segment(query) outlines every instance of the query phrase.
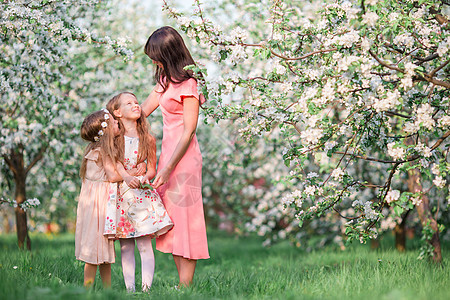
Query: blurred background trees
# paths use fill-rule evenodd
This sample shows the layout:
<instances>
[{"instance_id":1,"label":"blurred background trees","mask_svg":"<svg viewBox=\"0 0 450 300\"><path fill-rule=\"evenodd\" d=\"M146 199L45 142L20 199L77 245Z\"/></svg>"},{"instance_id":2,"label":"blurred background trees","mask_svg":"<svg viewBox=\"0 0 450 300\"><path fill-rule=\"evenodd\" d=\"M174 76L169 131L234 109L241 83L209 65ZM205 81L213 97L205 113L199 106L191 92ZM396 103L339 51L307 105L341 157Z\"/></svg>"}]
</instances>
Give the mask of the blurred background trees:
<instances>
[{"instance_id":1,"label":"blurred background trees","mask_svg":"<svg viewBox=\"0 0 450 300\"><path fill-rule=\"evenodd\" d=\"M203 110L197 134L204 158L203 194L208 225L240 234L253 232L266 237L265 245L288 239L296 246L311 249L333 242L342 247L349 238L363 241L395 229L399 249L403 248L407 229L419 232L424 228L424 239L430 241L437 235L442 224L448 224L448 139L449 119L448 59L449 43L448 6L445 1L278 1L227 0L185 3L158 1L149 2L112 0L72 2L33 1L23 7L8 1L2 3L1 100L1 198L14 199L18 184L8 161L15 150L24 154L24 171L31 165L26 176L26 195L16 202L38 197L42 205L29 213L31 228L38 231L72 230L80 182L77 174L84 144L77 135L83 116L102 107L112 95L125 90L135 92L141 102L153 87L153 67L141 49L150 33L159 26L170 24L183 34L194 57L207 76L202 86L209 98ZM44 27L39 20L23 21L23 11L32 8L47 15L49 21ZM152 115L149 120L158 141L162 136L161 117ZM423 254L433 254L434 247L423 247ZM445 228L442 236L450 238ZM2 213L8 209L3 203Z\"/></svg>"}]
</instances>

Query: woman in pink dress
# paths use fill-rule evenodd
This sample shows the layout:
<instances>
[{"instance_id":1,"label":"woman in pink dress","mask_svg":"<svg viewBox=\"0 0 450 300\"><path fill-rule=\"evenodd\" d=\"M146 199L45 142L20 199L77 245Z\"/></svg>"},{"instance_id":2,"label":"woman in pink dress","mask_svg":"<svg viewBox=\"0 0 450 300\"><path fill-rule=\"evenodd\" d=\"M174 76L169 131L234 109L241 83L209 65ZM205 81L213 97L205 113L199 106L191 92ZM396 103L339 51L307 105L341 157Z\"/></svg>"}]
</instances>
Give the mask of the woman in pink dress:
<instances>
[{"instance_id":1,"label":"woman in pink dress","mask_svg":"<svg viewBox=\"0 0 450 300\"><path fill-rule=\"evenodd\" d=\"M173 229L163 236L156 238L156 248L160 251L167 253L172 253L179 275L179 286L187 286L192 282L197 260L209 258L201 189L202 177L202 158L195 132L197 124L200 104L204 103L204 97L198 94L196 78L194 79L192 71L185 70L184 67L195 64L182 38L175 29L165 26L152 33L145 46L145 52L156 66L155 78L157 85L142 105L143 112L148 116L160 105L163 116L163 136L161 153L155 178L153 184L158 190L166 209L174 224Z\"/></svg>"}]
</instances>

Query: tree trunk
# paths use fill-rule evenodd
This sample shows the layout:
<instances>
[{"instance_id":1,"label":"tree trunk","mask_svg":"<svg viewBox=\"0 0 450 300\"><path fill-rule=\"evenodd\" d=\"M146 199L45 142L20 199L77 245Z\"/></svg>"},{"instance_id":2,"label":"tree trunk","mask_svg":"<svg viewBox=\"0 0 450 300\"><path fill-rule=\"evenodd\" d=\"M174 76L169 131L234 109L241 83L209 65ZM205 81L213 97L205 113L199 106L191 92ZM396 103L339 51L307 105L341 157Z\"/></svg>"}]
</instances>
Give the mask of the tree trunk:
<instances>
[{"instance_id":1,"label":"tree trunk","mask_svg":"<svg viewBox=\"0 0 450 300\"><path fill-rule=\"evenodd\" d=\"M378 249L380 245L380 243L378 239L371 239L370 242L370 248L373 249Z\"/></svg>"},{"instance_id":2,"label":"tree trunk","mask_svg":"<svg viewBox=\"0 0 450 300\"><path fill-rule=\"evenodd\" d=\"M4 233L8 234L9 232L10 234L11 229L10 225L9 218L8 214L6 210L5 210L2 212L3 216L3 225Z\"/></svg>"},{"instance_id":3,"label":"tree trunk","mask_svg":"<svg viewBox=\"0 0 450 300\"><path fill-rule=\"evenodd\" d=\"M442 261L441 245L440 244L438 224L431 214L429 203L429 199L426 194L422 194L421 198L421 202L417 209L420 221L424 227L429 223L433 231L433 234L431 238L428 242L434 248L432 257L433 261L437 263L441 263ZM420 175L417 169L413 169L409 171L408 188L410 192L423 192L423 188L420 182Z\"/></svg>"},{"instance_id":4,"label":"tree trunk","mask_svg":"<svg viewBox=\"0 0 450 300\"><path fill-rule=\"evenodd\" d=\"M27 249L31 251L31 242L28 233L27 220L27 216L25 211L21 208L21 204L26 201L26 179L28 170L32 165L28 168L25 167L23 153L23 147L19 147L18 149L12 149L10 153L10 157L4 157L9 167L13 173L15 184L15 199L18 207L15 207L16 223L18 242L19 249L23 249L26 242Z\"/></svg>"},{"instance_id":5,"label":"tree trunk","mask_svg":"<svg viewBox=\"0 0 450 300\"><path fill-rule=\"evenodd\" d=\"M396 225L394 229L395 237L395 245L396 249L400 252L405 252L406 248L406 235L405 226L404 222L400 222L402 223Z\"/></svg>"},{"instance_id":6,"label":"tree trunk","mask_svg":"<svg viewBox=\"0 0 450 300\"><path fill-rule=\"evenodd\" d=\"M26 200L25 177L21 178L17 178L15 183L16 185L16 191L15 196L17 204L18 204L15 209L16 219L17 232L18 242L19 249L23 249L26 241L27 250L31 250L31 243L28 232L27 221L27 216L25 211L21 208L19 204L23 203Z\"/></svg>"},{"instance_id":7,"label":"tree trunk","mask_svg":"<svg viewBox=\"0 0 450 300\"><path fill-rule=\"evenodd\" d=\"M407 212L402 215L402 220L399 225L398 223L394 228L395 240L395 245L396 249L400 252L405 252L406 248L406 220L411 210L408 210Z\"/></svg>"}]
</instances>

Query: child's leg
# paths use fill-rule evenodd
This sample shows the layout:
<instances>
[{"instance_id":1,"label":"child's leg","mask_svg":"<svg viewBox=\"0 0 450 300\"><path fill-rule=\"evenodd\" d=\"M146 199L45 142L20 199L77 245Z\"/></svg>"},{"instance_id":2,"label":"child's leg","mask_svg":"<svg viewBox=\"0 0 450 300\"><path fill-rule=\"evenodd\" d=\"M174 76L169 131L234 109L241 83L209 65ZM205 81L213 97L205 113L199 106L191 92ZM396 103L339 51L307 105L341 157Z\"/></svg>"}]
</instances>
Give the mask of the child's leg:
<instances>
[{"instance_id":1,"label":"child's leg","mask_svg":"<svg viewBox=\"0 0 450 300\"><path fill-rule=\"evenodd\" d=\"M135 292L135 257L134 255L135 243L134 239L130 238L131 239L121 239L120 238L122 267L125 284L128 291Z\"/></svg>"},{"instance_id":2,"label":"child's leg","mask_svg":"<svg viewBox=\"0 0 450 300\"><path fill-rule=\"evenodd\" d=\"M155 264L154 256L151 239L153 239L149 236L143 236L145 237L140 237L136 239L137 244L140 254L141 258L142 272L142 291L149 291L152 284L154 274Z\"/></svg>"},{"instance_id":3,"label":"child's leg","mask_svg":"<svg viewBox=\"0 0 450 300\"><path fill-rule=\"evenodd\" d=\"M93 284L94 283L97 270L97 265L89 264L90 263L85 263L84 272L84 286L87 288L91 287Z\"/></svg>"},{"instance_id":4,"label":"child's leg","mask_svg":"<svg viewBox=\"0 0 450 300\"><path fill-rule=\"evenodd\" d=\"M99 265L100 274L103 284L104 288L110 288L111 286L111 264L107 263L105 264L103 264Z\"/></svg>"}]
</instances>

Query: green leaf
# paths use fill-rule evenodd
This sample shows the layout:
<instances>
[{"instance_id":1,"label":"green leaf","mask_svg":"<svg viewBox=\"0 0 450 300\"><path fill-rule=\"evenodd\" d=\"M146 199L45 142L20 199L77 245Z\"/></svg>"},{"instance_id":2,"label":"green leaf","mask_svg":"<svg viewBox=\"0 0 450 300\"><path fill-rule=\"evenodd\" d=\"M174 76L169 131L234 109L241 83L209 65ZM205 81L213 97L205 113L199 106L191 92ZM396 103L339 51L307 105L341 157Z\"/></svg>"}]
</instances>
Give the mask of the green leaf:
<instances>
[{"instance_id":1,"label":"green leaf","mask_svg":"<svg viewBox=\"0 0 450 300\"><path fill-rule=\"evenodd\" d=\"M290 165L291 159L285 159L284 162L284 163L288 168Z\"/></svg>"},{"instance_id":2,"label":"green leaf","mask_svg":"<svg viewBox=\"0 0 450 300\"><path fill-rule=\"evenodd\" d=\"M154 190L153 186L152 186L149 184L144 184L140 183L139 186L140 189L150 189L152 191Z\"/></svg>"},{"instance_id":3,"label":"green leaf","mask_svg":"<svg viewBox=\"0 0 450 300\"><path fill-rule=\"evenodd\" d=\"M394 212L397 216L401 216L404 210L403 208L399 206L395 206L394 208Z\"/></svg>"}]
</instances>

